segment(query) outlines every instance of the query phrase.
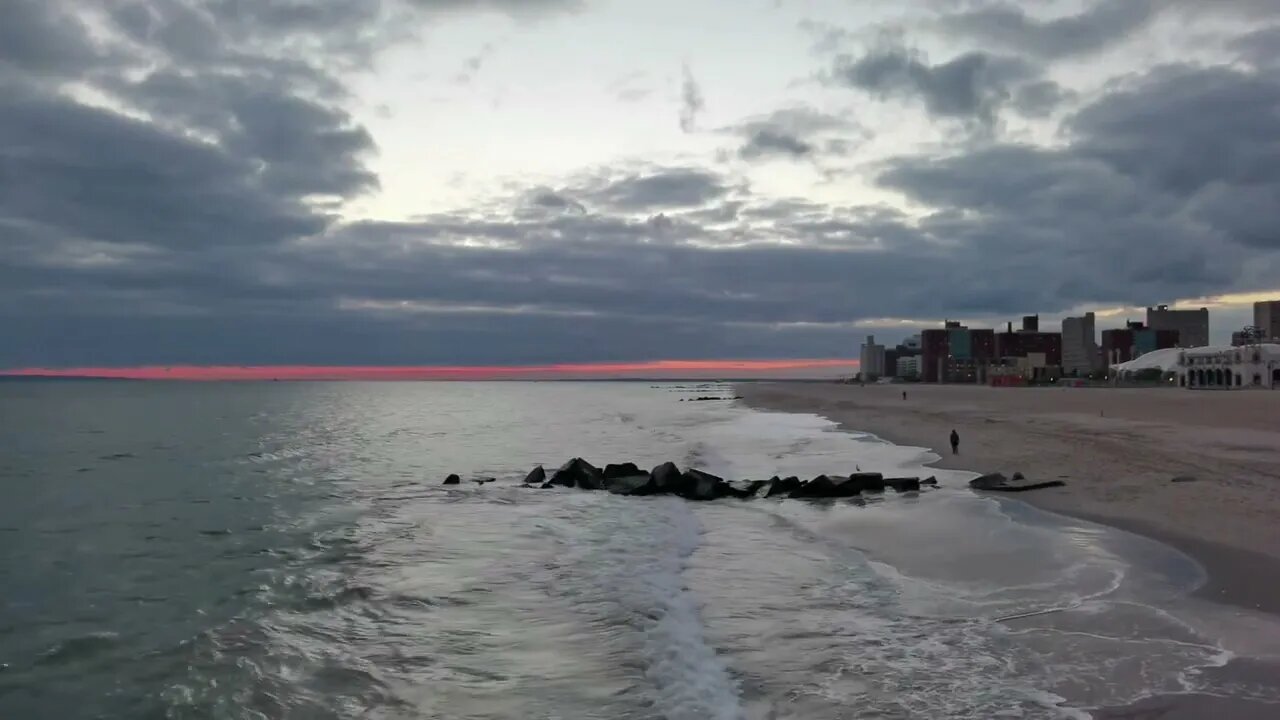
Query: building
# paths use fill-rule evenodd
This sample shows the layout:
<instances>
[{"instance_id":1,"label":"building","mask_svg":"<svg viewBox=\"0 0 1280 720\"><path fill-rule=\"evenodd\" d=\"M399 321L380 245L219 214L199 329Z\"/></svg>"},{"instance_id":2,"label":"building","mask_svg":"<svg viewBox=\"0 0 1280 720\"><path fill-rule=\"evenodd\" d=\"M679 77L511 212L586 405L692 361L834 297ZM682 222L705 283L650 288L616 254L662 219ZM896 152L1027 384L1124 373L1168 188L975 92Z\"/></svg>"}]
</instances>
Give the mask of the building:
<instances>
[{"instance_id":1,"label":"building","mask_svg":"<svg viewBox=\"0 0 1280 720\"><path fill-rule=\"evenodd\" d=\"M1113 368L1118 379L1154 369L1170 374L1171 383L1190 389L1280 389L1280 344L1265 343L1244 347L1210 346L1189 349L1175 348L1160 350Z\"/></svg>"},{"instance_id":2,"label":"building","mask_svg":"<svg viewBox=\"0 0 1280 720\"><path fill-rule=\"evenodd\" d=\"M875 343L874 336L868 335L864 344L861 348L860 361L860 376L863 381L871 381L885 375L885 347Z\"/></svg>"},{"instance_id":3,"label":"building","mask_svg":"<svg viewBox=\"0 0 1280 720\"><path fill-rule=\"evenodd\" d=\"M885 352L885 366L884 377L902 377L897 370L899 359L917 357L921 354L921 336L917 334L906 338L894 348L887 348Z\"/></svg>"},{"instance_id":4,"label":"building","mask_svg":"<svg viewBox=\"0 0 1280 720\"><path fill-rule=\"evenodd\" d=\"M1090 312L1080 317L1067 317L1062 322L1062 367L1065 374L1086 375L1100 368L1100 356L1095 327L1095 314Z\"/></svg>"},{"instance_id":5,"label":"building","mask_svg":"<svg viewBox=\"0 0 1280 720\"><path fill-rule=\"evenodd\" d=\"M1258 302L1254 303L1254 325L1261 331L1261 338L1265 341L1280 341L1280 300Z\"/></svg>"},{"instance_id":6,"label":"building","mask_svg":"<svg viewBox=\"0 0 1280 720\"><path fill-rule=\"evenodd\" d=\"M920 378L925 382L960 383L986 383L989 366L995 357L995 335L992 329L970 329L955 321L946 321L944 328L924 330L921 334Z\"/></svg>"},{"instance_id":7,"label":"building","mask_svg":"<svg viewBox=\"0 0 1280 720\"><path fill-rule=\"evenodd\" d=\"M995 386L1024 386L1030 383L1040 383L1055 382L1061 378L1061 367L1050 362L1048 356L1041 352L1031 352L1021 356L1009 358L1003 361L1001 365L992 367L990 373L990 383Z\"/></svg>"},{"instance_id":8,"label":"building","mask_svg":"<svg viewBox=\"0 0 1280 720\"><path fill-rule=\"evenodd\" d=\"M1015 331L1010 322L1006 331L995 335L995 345L996 355L1003 364L1010 364L1019 358L1025 358L1031 354L1043 354L1046 358L1046 367L1060 367L1062 363L1062 334L1055 332L1040 332L1038 316L1023 316L1021 329Z\"/></svg>"},{"instance_id":9,"label":"building","mask_svg":"<svg viewBox=\"0 0 1280 720\"><path fill-rule=\"evenodd\" d=\"M1146 313L1146 327L1158 331L1170 330L1179 332L1178 346L1187 348L1194 347L1203 347L1209 345L1209 312L1207 308L1201 308L1197 310L1174 310L1165 305L1160 305L1154 308L1148 307Z\"/></svg>"},{"instance_id":10,"label":"building","mask_svg":"<svg viewBox=\"0 0 1280 720\"><path fill-rule=\"evenodd\" d=\"M897 358L895 371L896 377L906 379L918 379L921 374L921 356L916 355Z\"/></svg>"},{"instance_id":11,"label":"building","mask_svg":"<svg viewBox=\"0 0 1280 720\"><path fill-rule=\"evenodd\" d=\"M1144 326L1141 322L1129 321L1125 328L1106 330L1101 333L1103 362L1107 368L1131 361L1155 350L1174 348L1179 346L1179 332L1175 330L1158 330Z\"/></svg>"}]
</instances>

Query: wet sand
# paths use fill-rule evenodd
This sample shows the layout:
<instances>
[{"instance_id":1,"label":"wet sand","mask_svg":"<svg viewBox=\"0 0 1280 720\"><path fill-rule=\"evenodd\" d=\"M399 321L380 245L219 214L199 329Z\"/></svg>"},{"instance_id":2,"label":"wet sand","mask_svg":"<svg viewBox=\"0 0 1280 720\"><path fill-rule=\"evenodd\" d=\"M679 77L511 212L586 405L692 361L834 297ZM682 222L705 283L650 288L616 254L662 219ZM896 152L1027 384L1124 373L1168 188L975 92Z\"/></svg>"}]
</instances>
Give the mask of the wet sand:
<instances>
[{"instance_id":1,"label":"wet sand","mask_svg":"<svg viewBox=\"0 0 1280 720\"><path fill-rule=\"evenodd\" d=\"M828 383L744 383L737 390L751 407L786 412L817 413L850 430L869 432L896 444L933 448L943 457L935 466L979 472L1022 473L1031 480L1063 479L1068 486L1013 496L1044 509L1105 524L1157 539L1185 552L1207 568L1209 579L1197 596L1249 610L1280 614L1280 491L1280 392L1083 388L1004 389L979 386L887 385L863 386ZM1188 695L1159 699L1098 715L1107 718L1280 718L1280 707L1227 698ZM960 454L950 454L947 437L953 428L960 434ZM1171 482L1177 475L1195 478L1188 482Z\"/></svg>"}]
</instances>

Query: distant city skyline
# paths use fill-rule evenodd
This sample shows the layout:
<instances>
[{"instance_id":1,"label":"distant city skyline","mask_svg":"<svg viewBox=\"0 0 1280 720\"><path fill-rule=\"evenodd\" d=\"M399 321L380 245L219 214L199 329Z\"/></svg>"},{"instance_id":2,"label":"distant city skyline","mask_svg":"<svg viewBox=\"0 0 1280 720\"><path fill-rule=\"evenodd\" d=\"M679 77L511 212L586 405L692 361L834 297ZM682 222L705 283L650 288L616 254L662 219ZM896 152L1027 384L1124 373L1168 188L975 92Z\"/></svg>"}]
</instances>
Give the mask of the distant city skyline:
<instances>
[{"instance_id":1,"label":"distant city skyline","mask_svg":"<svg viewBox=\"0 0 1280 720\"><path fill-rule=\"evenodd\" d=\"M1159 303L1210 307L1214 343L1250 322L1252 300L1280 298L1280 167L1275 118L1280 112L1280 4L1253 0L1047 0L1038 3L833 0L291 0L287 3L228 0L0 0L0 369L184 366L543 366L672 360L854 359L863 333L892 343L950 317L988 328L1032 312L1051 322L1092 310L1102 331Z\"/></svg>"}]
</instances>

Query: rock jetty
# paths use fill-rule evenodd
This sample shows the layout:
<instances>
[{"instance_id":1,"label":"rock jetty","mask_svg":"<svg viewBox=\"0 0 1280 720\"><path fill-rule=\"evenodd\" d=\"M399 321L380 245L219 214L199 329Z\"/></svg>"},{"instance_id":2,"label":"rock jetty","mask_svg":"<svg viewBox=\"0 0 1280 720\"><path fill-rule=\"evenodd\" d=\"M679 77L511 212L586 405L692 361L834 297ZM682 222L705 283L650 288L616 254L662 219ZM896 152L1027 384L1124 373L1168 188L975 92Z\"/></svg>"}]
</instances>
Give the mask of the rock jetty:
<instances>
[{"instance_id":1,"label":"rock jetty","mask_svg":"<svg viewBox=\"0 0 1280 720\"><path fill-rule=\"evenodd\" d=\"M885 478L881 473L855 472L849 475L821 475L805 482L794 476L783 478L775 476L767 480L749 480L731 481L695 468L682 469L668 461L646 472L633 463L627 462L606 465L603 471L582 458L574 458L549 474L540 466L533 469L524 480L522 487L543 489L564 488L605 491L613 494L634 496L673 495L693 501L709 501L724 498L748 499L761 498L792 498L799 499L854 498L866 493L884 493L888 488L900 493L912 493L937 486L936 478L902 477ZM458 484L458 475L450 475L445 485Z\"/></svg>"}]
</instances>

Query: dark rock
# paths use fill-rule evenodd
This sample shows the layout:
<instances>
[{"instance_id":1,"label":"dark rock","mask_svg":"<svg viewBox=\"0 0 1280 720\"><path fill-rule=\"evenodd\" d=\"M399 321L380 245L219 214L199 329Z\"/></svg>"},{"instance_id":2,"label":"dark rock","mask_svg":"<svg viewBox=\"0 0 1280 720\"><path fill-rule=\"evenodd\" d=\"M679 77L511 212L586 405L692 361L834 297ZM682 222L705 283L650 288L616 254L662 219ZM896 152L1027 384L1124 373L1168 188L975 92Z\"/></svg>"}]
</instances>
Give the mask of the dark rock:
<instances>
[{"instance_id":1,"label":"dark rock","mask_svg":"<svg viewBox=\"0 0 1280 720\"><path fill-rule=\"evenodd\" d=\"M791 493L792 498L839 498L856 497L861 493L860 484L847 477L837 476L820 475Z\"/></svg>"},{"instance_id":2,"label":"dark rock","mask_svg":"<svg viewBox=\"0 0 1280 720\"><path fill-rule=\"evenodd\" d=\"M805 483L790 493L790 497L795 498L805 498L830 497L835 488L835 483L828 475L820 475Z\"/></svg>"},{"instance_id":3,"label":"dark rock","mask_svg":"<svg viewBox=\"0 0 1280 720\"><path fill-rule=\"evenodd\" d=\"M627 476L604 477L604 489L613 494L641 496L657 494L657 488L651 475L646 473L641 473Z\"/></svg>"},{"instance_id":4,"label":"dark rock","mask_svg":"<svg viewBox=\"0 0 1280 720\"><path fill-rule=\"evenodd\" d=\"M903 477L899 478L888 478L884 481L887 486L892 488L899 493L919 491L921 487L921 483L919 477Z\"/></svg>"},{"instance_id":5,"label":"dark rock","mask_svg":"<svg viewBox=\"0 0 1280 720\"><path fill-rule=\"evenodd\" d=\"M450 474L444 481L443 485L457 485L461 483L460 477L456 474Z\"/></svg>"},{"instance_id":6,"label":"dark rock","mask_svg":"<svg viewBox=\"0 0 1280 720\"><path fill-rule=\"evenodd\" d=\"M604 468L603 475L604 479L627 477L632 477L647 474L634 464L629 462L618 464L609 464Z\"/></svg>"},{"instance_id":7,"label":"dark rock","mask_svg":"<svg viewBox=\"0 0 1280 720\"><path fill-rule=\"evenodd\" d=\"M654 468L650 473L656 493L668 493L682 495L686 494L689 483L686 482L685 477L674 463L668 462Z\"/></svg>"},{"instance_id":8,"label":"dark rock","mask_svg":"<svg viewBox=\"0 0 1280 720\"><path fill-rule=\"evenodd\" d=\"M526 477L524 481L525 483L530 485L546 483L546 474L544 468L540 465L532 470Z\"/></svg>"},{"instance_id":9,"label":"dark rock","mask_svg":"<svg viewBox=\"0 0 1280 720\"><path fill-rule=\"evenodd\" d=\"M856 472L850 475L850 482L862 492L883 492L886 487L886 482L882 473Z\"/></svg>"},{"instance_id":10,"label":"dark rock","mask_svg":"<svg viewBox=\"0 0 1280 720\"><path fill-rule=\"evenodd\" d=\"M604 478L600 470L581 458L574 458L553 473L550 482L555 485L559 485L567 487L576 487L589 490L598 490L604 487Z\"/></svg>"},{"instance_id":11,"label":"dark rock","mask_svg":"<svg viewBox=\"0 0 1280 720\"><path fill-rule=\"evenodd\" d=\"M1016 480L1007 478L998 472L993 474L985 475L970 481L970 487L974 489L997 492L1021 492L1065 486L1065 482L1058 480L1039 482L1030 482L1023 478Z\"/></svg>"},{"instance_id":12,"label":"dark rock","mask_svg":"<svg viewBox=\"0 0 1280 720\"><path fill-rule=\"evenodd\" d=\"M984 490L1007 485L1009 481L1003 474L997 473L992 473L975 478L968 483L971 489Z\"/></svg>"},{"instance_id":13,"label":"dark rock","mask_svg":"<svg viewBox=\"0 0 1280 720\"><path fill-rule=\"evenodd\" d=\"M1024 480L1025 476L1020 472L1015 472L1010 479L1011 481L1016 482Z\"/></svg>"},{"instance_id":14,"label":"dark rock","mask_svg":"<svg viewBox=\"0 0 1280 720\"><path fill-rule=\"evenodd\" d=\"M539 486L540 489L550 489L555 487L555 485L551 482L546 482Z\"/></svg>"},{"instance_id":15,"label":"dark rock","mask_svg":"<svg viewBox=\"0 0 1280 720\"><path fill-rule=\"evenodd\" d=\"M483 478L473 478L472 481L480 485L494 482L496 478L490 477L485 477Z\"/></svg>"},{"instance_id":16,"label":"dark rock","mask_svg":"<svg viewBox=\"0 0 1280 720\"><path fill-rule=\"evenodd\" d=\"M789 497L802 488L803 484L796 476L790 476L789 477L773 481L769 487L765 497L773 497L780 496Z\"/></svg>"},{"instance_id":17,"label":"dark rock","mask_svg":"<svg viewBox=\"0 0 1280 720\"><path fill-rule=\"evenodd\" d=\"M725 494L726 483L722 478L696 469L689 469L682 475L685 483L684 491L681 496L691 500L704 501L713 500Z\"/></svg>"},{"instance_id":18,"label":"dark rock","mask_svg":"<svg viewBox=\"0 0 1280 720\"><path fill-rule=\"evenodd\" d=\"M932 476L931 477L921 480L921 485L923 486L938 487L938 482L936 477Z\"/></svg>"},{"instance_id":19,"label":"dark rock","mask_svg":"<svg viewBox=\"0 0 1280 720\"><path fill-rule=\"evenodd\" d=\"M1171 482L1176 483L1183 483L1196 482L1197 480L1196 476L1184 475L1179 475L1181 476L1176 476L1171 479Z\"/></svg>"}]
</instances>

